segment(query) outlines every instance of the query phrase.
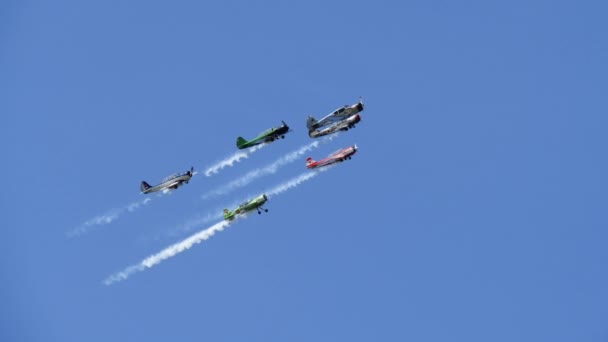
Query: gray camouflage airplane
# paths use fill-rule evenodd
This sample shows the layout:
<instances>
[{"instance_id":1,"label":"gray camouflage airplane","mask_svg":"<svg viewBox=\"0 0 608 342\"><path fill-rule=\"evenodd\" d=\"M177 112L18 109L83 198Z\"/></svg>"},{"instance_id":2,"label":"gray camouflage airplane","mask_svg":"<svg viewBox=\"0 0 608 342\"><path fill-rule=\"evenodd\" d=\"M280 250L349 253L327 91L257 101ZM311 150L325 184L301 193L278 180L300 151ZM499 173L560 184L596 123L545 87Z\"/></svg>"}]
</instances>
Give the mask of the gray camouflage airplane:
<instances>
[{"instance_id":1,"label":"gray camouflage airplane","mask_svg":"<svg viewBox=\"0 0 608 342\"><path fill-rule=\"evenodd\" d=\"M140 187L142 193L145 194L165 190L172 190L176 189L185 183L188 184L189 181L195 173L193 170L193 166L191 169L185 172L181 173L176 173L167 177L159 184L155 186L151 186L146 182L142 180Z\"/></svg>"}]
</instances>

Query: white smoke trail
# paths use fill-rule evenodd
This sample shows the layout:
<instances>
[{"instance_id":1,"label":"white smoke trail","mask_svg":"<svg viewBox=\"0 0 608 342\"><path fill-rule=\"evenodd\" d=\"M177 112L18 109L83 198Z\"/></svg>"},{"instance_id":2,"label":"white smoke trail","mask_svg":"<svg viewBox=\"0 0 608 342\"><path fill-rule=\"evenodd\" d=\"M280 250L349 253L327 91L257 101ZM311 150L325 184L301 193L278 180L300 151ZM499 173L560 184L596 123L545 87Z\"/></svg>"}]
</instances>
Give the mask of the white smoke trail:
<instances>
[{"instance_id":1,"label":"white smoke trail","mask_svg":"<svg viewBox=\"0 0 608 342\"><path fill-rule=\"evenodd\" d=\"M151 198L145 198L144 200L136 202L130 204L126 207L129 212L132 212L136 210L141 206L148 204L151 200Z\"/></svg>"},{"instance_id":2,"label":"white smoke trail","mask_svg":"<svg viewBox=\"0 0 608 342\"><path fill-rule=\"evenodd\" d=\"M148 237L140 237L140 240L145 241L153 240L154 241L158 241L164 238L171 238L191 232L195 228L199 227L204 224L217 220L223 217L223 208L234 208L245 200L241 200L239 201L233 201L230 203L215 207L215 209L209 210L206 213L200 214L195 217L188 220L184 223L178 225L171 229L161 232L157 232L154 236Z\"/></svg>"},{"instance_id":3,"label":"white smoke trail","mask_svg":"<svg viewBox=\"0 0 608 342\"><path fill-rule=\"evenodd\" d=\"M263 148L268 144L266 143L261 143L263 144L256 145L252 147L247 150L249 154L251 154Z\"/></svg>"},{"instance_id":4,"label":"white smoke trail","mask_svg":"<svg viewBox=\"0 0 608 342\"><path fill-rule=\"evenodd\" d=\"M249 172L245 175L239 178L234 180L227 184L218 188L208 192L201 197L204 199L208 199L220 195L226 194L234 190L245 186L254 180L262 176L276 173L279 168L294 161L307 152L316 148L320 145L319 141L315 141L306 145L305 145L294 151L288 153L282 157L276 160L272 163L262 168L255 169Z\"/></svg>"},{"instance_id":5,"label":"white smoke trail","mask_svg":"<svg viewBox=\"0 0 608 342\"><path fill-rule=\"evenodd\" d=\"M298 176L275 187L270 190L265 192L269 196L277 195L282 193L292 188L296 187L300 184L316 176L320 172L316 171L309 171Z\"/></svg>"},{"instance_id":6,"label":"white smoke trail","mask_svg":"<svg viewBox=\"0 0 608 342\"><path fill-rule=\"evenodd\" d=\"M130 266L121 271L110 276L103 281L105 285L110 285L116 282L124 280L136 272L140 272L150 268L158 264L163 261L191 248L195 244L197 244L210 238L217 232L222 231L231 224L226 221L221 221L185 239L166 248L158 253L150 256L143 260L138 264Z\"/></svg>"},{"instance_id":7,"label":"white smoke trail","mask_svg":"<svg viewBox=\"0 0 608 342\"><path fill-rule=\"evenodd\" d=\"M120 216L126 212L133 212L139 208L143 206L148 204L152 199L148 197L140 201L133 202L123 207L110 210L104 214L95 217L85 222L65 235L70 238L82 235L88 232L98 226L105 225L117 220Z\"/></svg>"},{"instance_id":8,"label":"white smoke trail","mask_svg":"<svg viewBox=\"0 0 608 342\"><path fill-rule=\"evenodd\" d=\"M226 167L232 167L235 163L239 162L243 159L249 158L248 156L257 151L261 149L268 144L264 143L252 147L245 151L238 151L226 158L217 162L211 166L206 169L205 174L208 178L214 174L217 174L220 170Z\"/></svg>"},{"instance_id":9,"label":"white smoke trail","mask_svg":"<svg viewBox=\"0 0 608 342\"><path fill-rule=\"evenodd\" d=\"M244 158L248 158L248 154L244 152L237 152L232 155L218 162L210 167L205 171L205 175L208 177L219 172L219 170L229 166L231 167L232 166L237 162Z\"/></svg>"},{"instance_id":10,"label":"white smoke trail","mask_svg":"<svg viewBox=\"0 0 608 342\"><path fill-rule=\"evenodd\" d=\"M216 208L216 209L205 214L197 216L197 217L189 220L173 229L163 234L167 237L174 237L181 233L186 233L191 231L195 228L212 221L217 220L223 217L222 208ZM157 240L161 237L157 235L156 240ZM227 207L232 207L236 205L226 206Z\"/></svg>"},{"instance_id":11,"label":"white smoke trail","mask_svg":"<svg viewBox=\"0 0 608 342\"><path fill-rule=\"evenodd\" d=\"M206 240L213 236L216 232L223 231L225 227L229 227L230 223L223 220L195 234L182 241L171 246L158 253L151 256L143 260L142 263L145 267L150 268L169 258L190 248L194 245Z\"/></svg>"}]
</instances>

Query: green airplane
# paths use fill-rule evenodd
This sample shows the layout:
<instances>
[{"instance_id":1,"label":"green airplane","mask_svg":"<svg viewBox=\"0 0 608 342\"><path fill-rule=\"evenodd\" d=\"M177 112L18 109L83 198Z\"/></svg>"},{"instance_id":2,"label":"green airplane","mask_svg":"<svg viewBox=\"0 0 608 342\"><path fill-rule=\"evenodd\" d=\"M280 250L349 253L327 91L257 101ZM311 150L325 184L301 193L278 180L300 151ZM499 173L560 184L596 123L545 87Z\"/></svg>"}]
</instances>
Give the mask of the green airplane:
<instances>
[{"instance_id":1,"label":"green airplane","mask_svg":"<svg viewBox=\"0 0 608 342\"><path fill-rule=\"evenodd\" d=\"M261 210L264 210L264 212L268 212L268 210L261 207L268 200L267 195L263 194L253 199L248 201L247 201L238 206L233 212L228 209L224 209L224 219L227 221L232 221L235 217L235 216L239 214L243 214L253 210L257 210L258 214L261 214Z\"/></svg>"},{"instance_id":2,"label":"green airplane","mask_svg":"<svg viewBox=\"0 0 608 342\"><path fill-rule=\"evenodd\" d=\"M264 143L271 142L280 138L284 138L285 134L289 132L289 126L283 121L281 126L270 128L259 134L259 136L249 141L241 137L237 137L237 146L239 149L243 149L255 146Z\"/></svg>"}]
</instances>

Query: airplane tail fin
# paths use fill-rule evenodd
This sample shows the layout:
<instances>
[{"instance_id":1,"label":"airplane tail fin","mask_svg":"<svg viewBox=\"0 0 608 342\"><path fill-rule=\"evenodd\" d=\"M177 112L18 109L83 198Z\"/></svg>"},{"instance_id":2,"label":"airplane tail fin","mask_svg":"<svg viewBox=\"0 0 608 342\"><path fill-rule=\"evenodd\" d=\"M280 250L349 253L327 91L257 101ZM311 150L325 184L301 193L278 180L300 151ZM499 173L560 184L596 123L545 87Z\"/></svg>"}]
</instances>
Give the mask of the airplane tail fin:
<instances>
[{"instance_id":1,"label":"airplane tail fin","mask_svg":"<svg viewBox=\"0 0 608 342\"><path fill-rule=\"evenodd\" d=\"M307 127L309 131L316 129L315 125L317 124L317 120L311 115L310 115L307 120Z\"/></svg>"},{"instance_id":2,"label":"airplane tail fin","mask_svg":"<svg viewBox=\"0 0 608 342\"><path fill-rule=\"evenodd\" d=\"M306 160L306 165L307 167L314 163L315 161L310 157L309 156Z\"/></svg>"},{"instance_id":3,"label":"airplane tail fin","mask_svg":"<svg viewBox=\"0 0 608 342\"><path fill-rule=\"evenodd\" d=\"M147 183L148 182L142 181L140 187L141 191L144 192L150 188L152 187Z\"/></svg>"},{"instance_id":4,"label":"airplane tail fin","mask_svg":"<svg viewBox=\"0 0 608 342\"><path fill-rule=\"evenodd\" d=\"M229 220L232 219L231 214L230 216L230 211L228 209L224 209L223 212L224 218L225 220Z\"/></svg>"},{"instance_id":5,"label":"airplane tail fin","mask_svg":"<svg viewBox=\"0 0 608 342\"><path fill-rule=\"evenodd\" d=\"M247 143L247 141L245 139L239 136L236 143L238 148L243 148L241 147Z\"/></svg>"}]
</instances>

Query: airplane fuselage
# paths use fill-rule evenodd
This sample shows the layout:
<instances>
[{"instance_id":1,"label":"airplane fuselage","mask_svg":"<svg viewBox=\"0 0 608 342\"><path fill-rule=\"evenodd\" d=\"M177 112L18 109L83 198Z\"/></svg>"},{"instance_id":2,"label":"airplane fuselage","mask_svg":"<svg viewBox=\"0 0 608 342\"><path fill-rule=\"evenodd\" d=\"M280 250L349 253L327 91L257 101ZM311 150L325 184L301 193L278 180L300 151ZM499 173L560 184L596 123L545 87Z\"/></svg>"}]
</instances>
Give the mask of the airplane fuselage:
<instances>
[{"instance_id":1,"label":"airplane fuselage","mask_svg":"<svg viewBox=\"0 0 608 342\"><path fill-rule=\"evenodd\" d=\"M144 184L146 182L142 182L142 193L145 194L156 192L164 190L171 190L176 189L185 183L187 183L192 177L192 173L186 174L175 177L155 186L148 187L146 188Z\"/></svg>"},{"instance_id":2,"label":"airplane fuselage","mask_svg":"<svg viewBox=\"0 0 608 342\"><path fill-rule=\"evenodd\" d=\"M281 126L275 127L268 130L264 132L257 137L249 141L246 140L241 137L237 137L237 148L243 149L255 146L260 144L267 143L274 141L280 138L284 138L285 134L289 132L289 127L284 122Z\"/></svg>"},{"instance_id":3,"label":"airplane fuselage","mask_svg":"<svg viewBox=\"0 0 608 342\"><path fill-rule=\"evenodd\" d=\"M315 161L310 158L307 159L307 169L313 169L328 166L338 162L341 162L351 158L357 151L357 146L351 146L346 148L345 148L334 153L326 158L319 161Z\"/></svg>"},{"instance_id":4,"label":"airplane fuselage","mask_svg":"<svg viewBox=\"0 0 608 342\"><path fill-rule=\"evenodd\" d=\"M265 193L251 200L240 205L232 212L226 209L224 211L224 216L225 220L234 220L235 215L244 214L250 211L254 210L258 210L258 213L261 213L260 209L262 209L262 205L266 203L268 199ZM268 211L265 208L264 211Z\"/></svg>"}]
</instances>

